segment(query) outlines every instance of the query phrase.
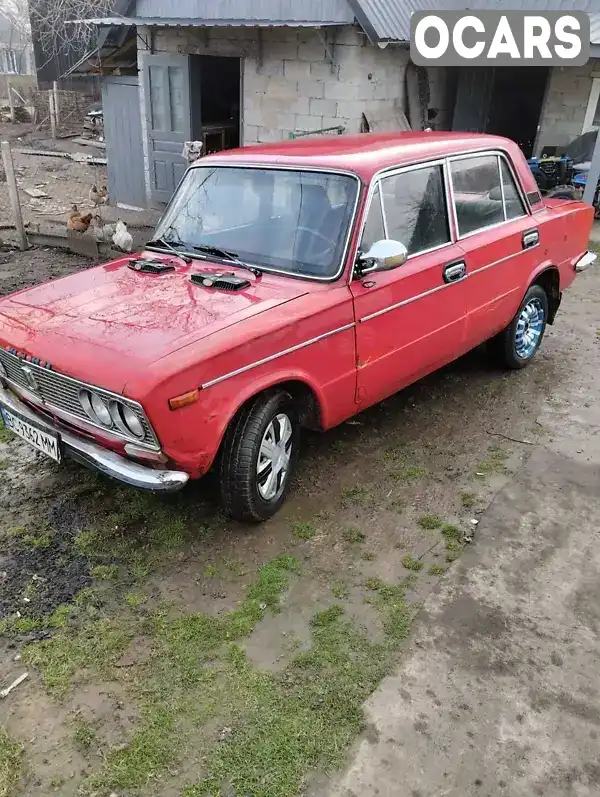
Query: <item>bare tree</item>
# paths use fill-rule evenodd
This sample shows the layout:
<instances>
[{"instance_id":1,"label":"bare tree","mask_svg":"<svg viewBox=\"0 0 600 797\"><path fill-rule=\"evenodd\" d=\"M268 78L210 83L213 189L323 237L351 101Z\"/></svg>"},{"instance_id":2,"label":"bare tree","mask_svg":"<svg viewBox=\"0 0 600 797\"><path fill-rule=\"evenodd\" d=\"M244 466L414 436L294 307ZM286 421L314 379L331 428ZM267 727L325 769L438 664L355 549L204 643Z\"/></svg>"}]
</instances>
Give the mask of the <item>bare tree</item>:
<instances>
[{"instance_id":1,"label":"bare tree","mask_svg":"<svg viewBox=\"0 0 600 797\"><path fill-rule=\"evenodd\" d=\"M31 32L28 5L28 0L2 0L0 10L0 14L9 21L8 35L8 39L5 43L14 55L17 60L16 66L18 72L23 72L26 66L25 59L25 54L31 42Z\"/></svg>"},{"instance_id":2,"label":"bare tree","mask_svg":"<svg viewBox=\"0 0 600 797\"><path fill-rule=\"evenodd\" d=\"M44 53L50 58L60 54L67 55L74 51L80 53L85 52L94 42L97 32L96 26L84 21L109 15L114 8L116 0L29 0L29 14L34 35ZM15 2L27 5L27 0L15 0Z\"/></svg>"}]
</instances>

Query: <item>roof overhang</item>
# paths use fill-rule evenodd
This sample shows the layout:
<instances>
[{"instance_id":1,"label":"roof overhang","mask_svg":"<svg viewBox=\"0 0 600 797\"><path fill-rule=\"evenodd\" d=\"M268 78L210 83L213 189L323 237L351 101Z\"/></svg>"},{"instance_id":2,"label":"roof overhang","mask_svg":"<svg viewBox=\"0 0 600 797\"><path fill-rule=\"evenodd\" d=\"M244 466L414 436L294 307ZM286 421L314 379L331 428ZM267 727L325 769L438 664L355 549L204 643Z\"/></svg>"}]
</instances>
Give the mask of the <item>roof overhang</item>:
<instances>
[{"instance_id":1,"label":"roof overhang","mask_svg":"<svg viewBox=\"0 0 600 797\"><path fill-rule=\"evenodd\" d=\"M109 17L75 20L73 24L95 25L101 27L126 26L161 27L263 27L267 28L280 27L318 28L322 27L347 25L347 22L333 21L279 21L251 19L214 19L206 20L194 18L187 19L175 18L153 18L113 16Z\"/></svg>"}]
</instances>

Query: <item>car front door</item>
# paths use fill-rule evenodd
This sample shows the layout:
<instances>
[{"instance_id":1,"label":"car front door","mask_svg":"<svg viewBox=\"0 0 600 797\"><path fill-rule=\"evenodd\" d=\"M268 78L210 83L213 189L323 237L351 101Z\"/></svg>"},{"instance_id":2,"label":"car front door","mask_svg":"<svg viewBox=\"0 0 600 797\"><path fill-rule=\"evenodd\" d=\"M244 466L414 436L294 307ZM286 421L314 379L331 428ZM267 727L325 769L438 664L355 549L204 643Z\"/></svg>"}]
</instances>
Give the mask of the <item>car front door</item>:
<instances>
[{"instance_id":1,"label":"car front door","mask_svg":"<svg viewBox=\"0 0 600 797\"><path fill-rule=\"evenodd\" d=\"M368 273L361 277L356 269L350 286L354 297L357 346L357 401L362 406L373 404L455 358L464 348L466 308L466 271L463 251L455 244L448 211L447 168L443 160L384 174L371 186L371 197L366 211L360 249L364 254L374 242L383 239L398 241L406 246L409 256L404 264L390 271Z\"/></svg>"},{"instance_id":2,"label":"car front door","mask_svg":"<svg viewBox=\"0 0 600 797\"><path fill-rule=\"evenodd\" d=\"M450 159L450 173L458 239L468 270L466 340L468 349L478 345L506 327L516 312L527 288L527 281L537 262L540 233L534 219L530 214L509 160L505 153L479 153Z\"/></svg>"}]
</instances>

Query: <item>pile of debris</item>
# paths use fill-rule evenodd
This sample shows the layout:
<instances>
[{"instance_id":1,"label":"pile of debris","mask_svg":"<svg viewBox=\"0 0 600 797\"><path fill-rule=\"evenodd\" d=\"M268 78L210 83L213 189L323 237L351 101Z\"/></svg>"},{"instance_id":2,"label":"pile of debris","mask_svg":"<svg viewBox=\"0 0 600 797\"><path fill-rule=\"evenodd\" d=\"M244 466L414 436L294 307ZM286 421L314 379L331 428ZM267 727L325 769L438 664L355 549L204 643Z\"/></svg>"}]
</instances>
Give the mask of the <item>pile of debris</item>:
<instances>
[{"instance_id":1,"label":"pile of debris","mask_svg":"<svg viewBox=\"0 0 600 797\"><path fill-rule=\"evenodd\" d=\"M2 122L31 123L31 115L27 109L27 108L21 105L15 105L14 110L14 118L11 117L11 110L9 106L2 106L0 109L0 121Z\"/></svg>"}]
</instances>

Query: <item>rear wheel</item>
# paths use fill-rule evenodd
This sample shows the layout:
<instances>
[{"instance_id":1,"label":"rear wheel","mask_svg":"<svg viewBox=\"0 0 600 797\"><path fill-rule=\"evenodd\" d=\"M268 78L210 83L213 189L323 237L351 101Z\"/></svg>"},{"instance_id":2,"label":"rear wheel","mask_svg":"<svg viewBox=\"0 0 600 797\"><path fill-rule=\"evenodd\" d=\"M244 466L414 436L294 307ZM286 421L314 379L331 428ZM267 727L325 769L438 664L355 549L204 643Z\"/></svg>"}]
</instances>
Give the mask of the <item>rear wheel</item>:
<instances>
[{"instance_id":1,"label":"rear wheel","mask_svg":"<svg viewBox=\"0 0 600 797\"><path fill-rule=\"evenodd\" d=\"M278 390L260 395L239 413L232 423L224 440L220 466L220 485L222 501L227 514L240 521L258 522L266 520L276 513L286 498L297 459L299 432L298 412L292 398L286 391Z\"/></svg>"},{"instance_id":2,"label":"rear wheel","mask_svg":"<svg viewBox=\"0 0 600 797\"><path fill-rule=\"evenodd\" d=\"M531 362L542 342L547 323L549 306L548 297L544 289L539 285L532 285L528 290L524 299L514 318L507 328L490 342L492 352L502 365L511 369L521 369Z\"/></svg>"}]
</instances>

